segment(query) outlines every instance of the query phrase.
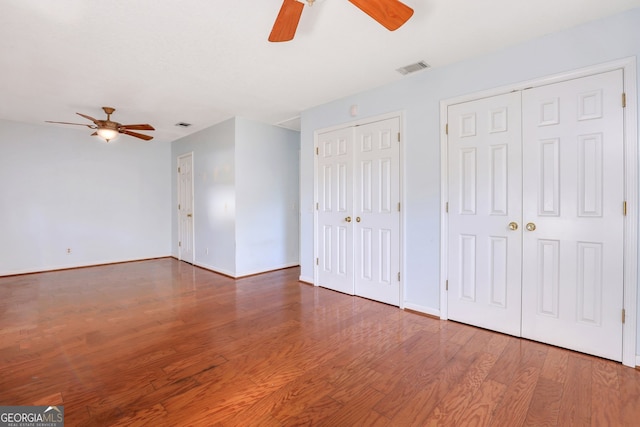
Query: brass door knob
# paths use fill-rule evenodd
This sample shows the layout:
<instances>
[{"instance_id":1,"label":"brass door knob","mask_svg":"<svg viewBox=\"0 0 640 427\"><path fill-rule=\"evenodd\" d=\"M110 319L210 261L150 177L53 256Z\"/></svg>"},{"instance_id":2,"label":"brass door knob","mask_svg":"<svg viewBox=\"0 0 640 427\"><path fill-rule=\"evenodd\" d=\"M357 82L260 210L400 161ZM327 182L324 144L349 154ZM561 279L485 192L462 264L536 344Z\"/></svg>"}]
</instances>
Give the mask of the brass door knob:
<instances>
[{"instance_id":1,"label":"brass door knob","mask_svg":"<svg viewBox=\"0 0 640 427\"><path fill-rule=\"evenodd\" d=\"M533 223L529 223L526 225L526 229L529 231L533 231L536 230L536 225Z\"/></svg>"},{"instance_id":2,"label":"brass door knob","mask_svg":"<svg viewBox=\"0 0 640 427\"><path fill-rule=\"evenodd\" d=\"M351 222L351 217L349 216L345 218L345 221L349 223Z\"/></svg>"},{"instance_id":3,"label":"brass door knob","mask_svg":"<svg viewBox=\"0 0 640 427\"><path fill-rule=\"evenodd\" d=\"M510 222L508 226L510 230L514 231L518 229L518 224L515 222Z\"/></svg>"},{"instance_id":4,"label":"brass door knob","mask_svg":"<svg viewBox=\"0 0 640 427\"><path fill-rule=\"evenodd\" d=\"M356 217L356 222L359 222L357 223L361 222L361 218L360 217Z\"/></svg>"}]
</instances>

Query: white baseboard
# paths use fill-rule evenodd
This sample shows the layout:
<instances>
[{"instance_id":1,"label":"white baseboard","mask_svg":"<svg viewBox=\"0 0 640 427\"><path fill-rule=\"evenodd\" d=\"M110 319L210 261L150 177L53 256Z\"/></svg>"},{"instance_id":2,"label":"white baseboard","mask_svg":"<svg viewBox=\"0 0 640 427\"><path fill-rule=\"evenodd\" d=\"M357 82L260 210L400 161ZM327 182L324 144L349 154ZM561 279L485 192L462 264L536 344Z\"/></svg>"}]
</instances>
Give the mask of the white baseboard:
<instances>
[{"instance_id":1,"label":"white baseboard","mask_svg":"<svg viewBox=\"0 0 640 427\"><path fill-rule=\"evenodd\" d=\"M293 263L288 263L276 266L272 266L265 269L256 270L243 272L236 275L236 278L238 278L255 275L289 268L296 267L300 264L297 262L291 262Z\"/></svg>"},{"instance_id":2,"label":"white baseboard","mask_svg":"<svg viewBox=\"0 0 640 427\"><path fill-rule=\"evenodd\" d=\"M232 278L236 278L235 273L222 269L202 263L196 262L193 265L207 270L227 276Z\"/></svg>"},{"instance_id":3,"label":"white baseboard","mask_svg":"<svg viewBox=\"0 0 640 427\"><path fill-rule=\"evenodd\" d=\"M296 262L288 264L284 264L280 266L274 266L269 268L265 270L259 270L243 272L239 274L206 264L205 263L195 262L194 265L213 272L221 274L236 279L270 272L293 267L297 267L299 264Z\"/></svg>"},{"instance_id":4,"label":"white baseboard","mask_svg":"<svg viewBox=\"0 0 640 427\"><path fill-rule=\"evenodd\" d=\"M314 281L312 277L300 276L299 277L299 281L313 285L314 285Z\"/></svg>"},{"instance_id":5,"label":"white baseboard","mask_svg":"<svg viewBox=\"0 0 640 427\"><path fill-rule=\"evenodd\" d=\"M124 263L144 261L163 258L171 258L173 255L162 254L164 255L154 255L142 258L126 259L104 260L98 260L85 263L64 264L55 266L44 266L35 268L16 270L0 271L0 277L49 272L74 269L107 265Z\"/></svg>"},{"instance_id":6,"label":"white baseboard","mask_svg":"<svg viewBox=\"0 0 640 427\"><path fill-rule=\"evenodd\" d=\"M440 318L440 310L415 304L413 304L405 302L404 304L404 308L422 313L432 316Z\"/></svg>"},{"instance_id":7,"label":"white baseboard","mask_svg":"<svg viewBox=\"0 0 640 427\"><path fill-rule=\"evenodd\" d=\"M635 362L636 368L640 368L640 355L636 355L636 364Z\"/></svg>"}]
</instances>

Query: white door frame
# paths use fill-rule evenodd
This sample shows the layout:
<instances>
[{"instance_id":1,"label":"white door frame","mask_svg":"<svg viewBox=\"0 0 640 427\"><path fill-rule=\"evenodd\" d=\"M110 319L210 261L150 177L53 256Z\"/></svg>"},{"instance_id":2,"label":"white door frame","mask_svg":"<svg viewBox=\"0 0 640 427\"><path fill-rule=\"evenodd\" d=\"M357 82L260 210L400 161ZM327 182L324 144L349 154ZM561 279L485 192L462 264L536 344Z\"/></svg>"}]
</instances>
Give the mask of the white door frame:
<instances>
[{"instance_id":1,"label":"white door frame","mask_svg":"<svg viewBox=\"0 0 640 427\"><path fill-rule=\"evenodd\" d=\"M441 149L441 211L440 256L440 317L445 320L449 318L447 310L448 298L446 287L448 266L447 262L448 244L447 240L448 230L448 218L446 210L448 189L447 150L447 108L451 105L506 93L531 87L541 86L619 69L623 69L623 79L626 96L626 106L624 113L625 198L627 205L627 214L624 219L624 300L623 305L626 315L626 319L623 325L623 340L622 363L627 366L633 367L640 364L640 355L636 356L638 275L638 205L639 201L638 186L638 141L637 126L638 122L637 95L636 57L631 57L623 59L537 79L440 101L440 111L441 131L440 135Z\"/></svg>"},{"instance_id":2,"label":"white door frame","mask_svg":"<svg viewBox=\"0 0 640 427\"><path fill-rule=\"evenodd\" d=\"M178 156L177 159L176 172L180 164L181 159L189 157L191 161L191 196L190 198L192 203L191 210L193 212L195 206L194 193L194 184L193 179L194 175L193 170L194 158L193 160L194 152L188 152ZM191 225L191 237L192 247L191 249L193 266L196 264L195 253L195 218L192 218ZM176 205L177 218L178 224L178 242L182 241L180 221L180 209L178 209L178 205ZM177 181L177 200L180 201L180 173L176 173ZM179 244L178 251L178 260L182 260L182 246Z\"/></svg>"},{"instance_id":3,"label":"white door frame","mask_svg":"<svg viewBox=\"0 0 640 427\"><path fill-rule=\"evenodd\" d=\"M319 135L324 133L346 128L354 127L393 118L398 118L400 122L400 131L401 135L400 142L399 165L399 179L401 207L399 222L399 267L400 271L399 292L399 308L404 310L404 273L405 269L403 252L404 244L404 219L405 211L403 207L406 206L403 189L404 169L404 148L405 134L404 115L402 111L373 116L320 129L314 130L314 200L312 209L314 214L313 226L314 228L314 258L313 286L319 286L318 273L319 275L318 266L315 261L319 258L318 245L318 212L317 208L319 200L318 179L318 158L316 154L319 146Z\"/></svg>"}]
</instances>

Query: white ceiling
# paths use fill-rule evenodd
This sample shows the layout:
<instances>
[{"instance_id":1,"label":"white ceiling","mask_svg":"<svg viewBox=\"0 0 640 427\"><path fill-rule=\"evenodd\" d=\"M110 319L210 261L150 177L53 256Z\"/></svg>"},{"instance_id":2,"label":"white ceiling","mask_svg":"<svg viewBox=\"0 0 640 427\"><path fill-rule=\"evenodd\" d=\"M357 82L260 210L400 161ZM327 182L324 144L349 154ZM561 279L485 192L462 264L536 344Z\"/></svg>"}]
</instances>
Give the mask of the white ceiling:
<instances>
[{"instance_id":1,"label":"white ceiling","mask_svg":"<svg viewBox=\"0 0 640 427\"><path fill-rule=\"evenodd\" d=\"M113 119L122 123L149 123L156 127L155 141L171 141L237 115L274 125L297 116L305 109L404 78L395 69L422 60L435 68L639 6L640 0L404 0L416 13L400 30L389 32L346 0L320 0L305 9L294 41L270 44L267 39L282 0L143 0L127 1L105 0L2 0L0 4L0 119L41 124L46 120L86 123L75 111L103 119L102 106L116 107ZM178 122L193 123L188 129L174 126ZM87 128L77 127L78 132L90 132Z\"/></svg>"}]
</instances>

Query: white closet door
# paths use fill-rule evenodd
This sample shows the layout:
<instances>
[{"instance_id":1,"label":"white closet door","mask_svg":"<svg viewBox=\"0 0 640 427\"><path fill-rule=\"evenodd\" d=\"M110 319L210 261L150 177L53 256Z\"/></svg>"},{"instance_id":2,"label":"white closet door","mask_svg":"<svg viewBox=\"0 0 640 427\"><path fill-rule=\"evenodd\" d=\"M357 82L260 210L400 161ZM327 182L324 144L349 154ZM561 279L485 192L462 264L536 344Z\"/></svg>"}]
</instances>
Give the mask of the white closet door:
<instances>
[{"instance_id":1,"label":"white closet door","mask_svg":"<svg viewBox=\"0 0 640 427\"><path fill-rule=\"evenodd\" d=\"M354 243L355 260L354 269L356 295L394 305L399 305L400 291L399 287L400 220L400 179L399 118L393 118L356 127L355 134L354 154L355 158Z\"/></svg>"},{"instance_id":2,"label":"white closet door","mask_svg":"<svg viewBox=\"0 0 640 427\"><path fill-rule=\"evenodd\" d=\"M350 127L320 134L318 140L317 184L318 198L318 228L316 232L318 243L318 285L341 292L354 295L353 268L353 192L353 131Z\"/></svg>"},{"instance_id":3,"label":"white closet door","mask_svg":"<svg viewBox=\"0 0 640 427\"><path fill-rule=\"evenodd\" d=\"M516 92L450 106L448 112L449 229L448 234L448 315L450 319L514 335L520 335L521 304L521 206L521 138L520 93Z\"/></svg>"},{"instance_id":4,"label":"white closet door","mask_svg":"<svg viewBox=\"0 0 640 427\"><path fill-rule=\"evenodd\" d=\"M523 91L523 147L524 157L523 180L524 207L523 256L523 304L522 333L524 337L619 361L622 357L623 258L623 202L624 198L623 145L622 70L596 75Z\"/></svg>"}]
</instances>

